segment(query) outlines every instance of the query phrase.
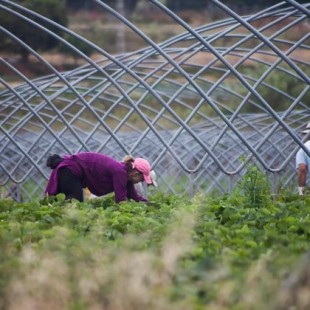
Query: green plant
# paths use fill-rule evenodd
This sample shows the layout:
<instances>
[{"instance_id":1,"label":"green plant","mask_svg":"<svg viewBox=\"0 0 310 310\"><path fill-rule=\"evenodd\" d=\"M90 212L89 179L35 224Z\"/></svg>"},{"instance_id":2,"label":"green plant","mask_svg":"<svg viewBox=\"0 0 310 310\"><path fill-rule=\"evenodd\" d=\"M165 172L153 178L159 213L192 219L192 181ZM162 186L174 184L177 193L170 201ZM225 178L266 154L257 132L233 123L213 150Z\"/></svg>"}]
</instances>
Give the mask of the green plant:
<instances>
[{"instance_id":1,"label":"green plant","mask_svg":"<svg viewBox=\"0 0 310 310\"><path fill-rule=\"evenodd\" d=\"M265 190L260 186L261 201L253 198L254 186L241 186L250 177L250 184L265 184L259 170L251 167L240 184L240 191L232 194L207 196L200 194L192 198L158 193L150 197L151 205L130 201L115 205L113 195L81 203L77 201L68 202L63 195L52 196L28 203L18 203L10 199L0 199L0 308L37 305L52 309L74 309L107 308L132 310L141 309L224 309L271 309L286 276L294 270L302 255L308 250L310 242L310 198L286 193L277 200L270 200L267 205L263 202Z\"/></svg>"},{"instance_id":2,"label":"green plant","mask_svg":"<svg viewBox=\"0 0 310 310\"><path fill-rule=\"evenodd\" d=\"M58 41L55 38L26 22L22 19L9 14L5 11L0 11L1 26L6 28L36 51L44 51L49 50L58 45ZM65 0L20 0L15 2L48 18L61 25L66 26L67 24L67 16L65 8ZM9 49L10 53L15 52L20 54L24 63L28 63L29 50L16 43L15 40L0 33L0 51L5 51ZM58 28L54 27L38 18L25 12L20 13L31 19L32 21L40 23L51 31L60 36L64 35Z\"/></svg>"},{"instance_id":3,"label":"green plant","mask_svg":"<svg viewBox=\"0 0 310 310\"><path fill-rule=\"evenodd\" d=\"M245 174L242 179L236 187L232 196L237 195L242 195L244 204L249 206L255 208L266 206L271 202L272 195L271 186L267 176L257 165L251 165Z\"/></svg>"}]
</instances>

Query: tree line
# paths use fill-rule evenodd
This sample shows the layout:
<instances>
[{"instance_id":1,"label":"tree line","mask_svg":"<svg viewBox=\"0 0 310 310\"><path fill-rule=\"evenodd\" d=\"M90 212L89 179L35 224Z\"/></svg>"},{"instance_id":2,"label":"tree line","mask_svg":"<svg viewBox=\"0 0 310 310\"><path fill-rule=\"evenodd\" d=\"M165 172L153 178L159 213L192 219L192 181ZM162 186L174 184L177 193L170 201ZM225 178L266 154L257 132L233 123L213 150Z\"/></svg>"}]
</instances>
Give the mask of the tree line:
<instances>
[{"instance_id":1,"label":"tree line","mask_svg":"<svg viewBox=\"0 0 310 310\"><path fill-rule=\"evenodd\" d=\"M211 1L205 0L162 0L161 2L165 4L168 8L174 11L189 10L195 10L208 9L212 5ZM230 7L237 8L237 7L250 8L254 6L257 7L265 7L274 5L283 1L279 0L221 0L222 3ZM97 5L95 1L75 0L66 0L68 8L75 10L86 9L94 9ZM124 7L127 12L133 12L136 8L139 3L146 0L103 0L101 1L113 7L116 7L118 2L122 1ZM298 3L303 3L307 2L307 0L302 0Z\"/></svg>"},{"instance_id":2,"label":"tree line","mask_svg":"<svg viewBox=\"0 0 310 310\"><path fill-rule=\"evenodd\" d=\"M4 10L0 10L0 25L9 32L0 32L0 51L9 51L21 55L24 62L27 62L30 52L27 46L31 46L34 50L41 51L50 50L59 46L59 41L52 36L47 34L31 24L27 21L11 13ZM14 3L19 4L40 14L66 27L68 23L68 15L69 11L88 10L98 9L98 2L91 0L15 0ZM169 9L174 11L189 10L201 10L210 8L213 2L206 0L161 0ZM279 0L220 0L230 7L236 8L236 6L247 7L259 7L270 6L279 2ZM136 10L139 3L146 0L103 0L103 2L116 9L121 2L126 13L131 14ZM19 11L21 15L44 26L52 32L62 37L65 37L62 31L23 11ZM86 45L74 39L68 37L63 39L72 40L76 42L69 42L79 46L77 47L87 54L89 49ZM27 45L20 44L19 39ZM298 1L301 3L306 1Z\"/></svg>"}]
</instances>

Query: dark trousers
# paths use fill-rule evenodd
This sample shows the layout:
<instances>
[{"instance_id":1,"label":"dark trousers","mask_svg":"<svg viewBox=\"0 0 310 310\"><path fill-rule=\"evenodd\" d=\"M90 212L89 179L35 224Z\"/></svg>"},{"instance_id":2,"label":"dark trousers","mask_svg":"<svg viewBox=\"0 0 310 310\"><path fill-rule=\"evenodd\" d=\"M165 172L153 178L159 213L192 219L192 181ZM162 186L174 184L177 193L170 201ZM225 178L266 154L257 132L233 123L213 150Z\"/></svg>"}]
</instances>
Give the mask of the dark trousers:
<instances>
[{"instance_id":1,"label":"dark trousers","mask_svg":"<svg viewBox=\"0 0 310 310\"><path fill-rule=\"evenodd\" d=\"M58 193L64 193L66 197L67 200L76 199L82 202L83 200L83 188L80 179L71 172L68 168L64 167L59 170L58 179Z\"/></svg>"}]
</instances>

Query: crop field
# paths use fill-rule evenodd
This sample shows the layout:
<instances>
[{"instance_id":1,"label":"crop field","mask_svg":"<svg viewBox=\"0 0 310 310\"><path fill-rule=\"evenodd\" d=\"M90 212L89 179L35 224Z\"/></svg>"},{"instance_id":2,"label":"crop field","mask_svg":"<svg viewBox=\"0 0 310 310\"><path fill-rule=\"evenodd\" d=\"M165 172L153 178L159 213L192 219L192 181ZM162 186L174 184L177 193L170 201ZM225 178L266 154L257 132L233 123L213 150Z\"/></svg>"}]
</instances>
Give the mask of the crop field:
<instances>
[{"instance_id":1,"label":"crop field","mask_svg":"<svg viewBox=\"0 0 310 310\"><path fill-rule=\"evenodd\" d=\"M132 202L114 203L113 195L89 200L85 202L65 201L63 194L26 203L19 203L9 199L0 199L0 309L32 309L105 309L109 310L176 309L310 309L309 284L309 258L307 253L310 239L310 197L283 192L276 197L272 197L268 182L256 168L252 167L232 193L215 197L198 194L192 198L152 192L148 204Z\"/></svg>"}]
</instances>

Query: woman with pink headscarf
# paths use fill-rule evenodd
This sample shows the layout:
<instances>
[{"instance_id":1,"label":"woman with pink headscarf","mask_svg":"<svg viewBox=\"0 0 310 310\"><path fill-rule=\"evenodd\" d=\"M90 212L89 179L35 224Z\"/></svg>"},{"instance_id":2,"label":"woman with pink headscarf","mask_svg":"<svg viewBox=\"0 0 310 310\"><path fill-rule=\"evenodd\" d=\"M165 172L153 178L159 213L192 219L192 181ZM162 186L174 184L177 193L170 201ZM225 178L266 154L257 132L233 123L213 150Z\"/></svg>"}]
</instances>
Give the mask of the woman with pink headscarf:
<instances>
[{"instance_id":1,"label":"woman with pink headscarf","mask_svg":"<svg viewBox=\"0 0 310 310\"><path fill-rule=\"evenodd\" d=\"M145 181L148 186L153 184L150 174L151 170L150 164L146 159L140 158L133 159L131 156L126 161L120 162L104 154L89 152L84 152L72 155L65 155L63 158L56 154L50 156L47 160L47 166L53 169L44 194L51 195L55 195L63 192L68 200L75 198L80 201L83 201L83 189L87 187L91 193L97 196L102 196L114 192L116 203L130 199L137 201L147 202L147 199L137 193L134 185L140 182Z\"/></svg>"}]
</instances>

